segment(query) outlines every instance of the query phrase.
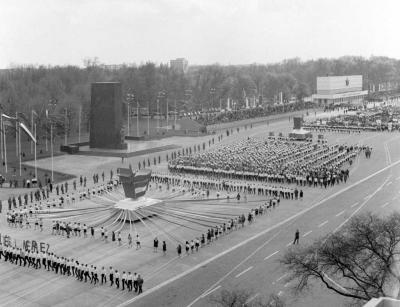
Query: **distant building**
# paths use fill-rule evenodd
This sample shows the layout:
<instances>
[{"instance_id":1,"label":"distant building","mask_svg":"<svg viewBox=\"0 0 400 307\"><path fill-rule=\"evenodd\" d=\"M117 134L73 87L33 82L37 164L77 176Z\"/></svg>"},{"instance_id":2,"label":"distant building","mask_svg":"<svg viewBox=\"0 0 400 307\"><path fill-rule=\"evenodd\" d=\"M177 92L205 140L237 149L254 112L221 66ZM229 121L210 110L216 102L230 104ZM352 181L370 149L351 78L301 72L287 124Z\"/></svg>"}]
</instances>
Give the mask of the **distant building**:
<instances>
[{"instance_id":1,"label":"distant building","mask_svg":"<svg viewBox=\"0 0 400 307\"><path fill-rule=\"evenodd\" d=\"M114 71L119 70L124 67L128 65L124 64L100 64L99 67L100 67L107 70L112 70Z\"/></svg>"},{"instance_id":2,"label":"distant building","mask_svg":"<svg viewBox=\"0 0 400 307\"><path fill-rule=\"evenodd\" d=\"M187 72L188 68L188 61L184 58L178 58L174 60L170 60L170 65L171 69L172 69L178 72L185 73Z\"/></svg>"},{"instance_id":3,"label":"distant building","mask_svg":"<svg viewBox=\"0 0 400 307\"><path fill-rule=\"evenodd\" d=\"M362 75L352 75L350 76L337 76L317 77L317 93L312 96L313 102L326 105L335 104L341 104L346 103L355 104L359 104L363 102L369 91L362 89L363 80L362 79Z\"/></svg>"}]
</instances>

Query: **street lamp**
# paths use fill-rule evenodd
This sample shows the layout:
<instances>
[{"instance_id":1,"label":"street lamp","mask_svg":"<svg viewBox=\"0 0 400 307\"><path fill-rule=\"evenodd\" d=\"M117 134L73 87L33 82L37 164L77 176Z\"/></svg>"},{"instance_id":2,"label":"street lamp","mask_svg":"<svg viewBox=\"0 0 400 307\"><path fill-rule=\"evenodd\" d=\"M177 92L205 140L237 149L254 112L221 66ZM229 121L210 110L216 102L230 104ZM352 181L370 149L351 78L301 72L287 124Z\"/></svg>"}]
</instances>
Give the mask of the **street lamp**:
<instances>
[{"instance_id":1,"label":"street lamp","mask_svg":"<svg viewBox=\"0 0 400 307\"><path fill-rule=\"evenodd\" d=\"M211 88L210 91L210 95L211 99L210 104L211 104L211 108L214 108L214 97L216 90L215 88Z\"/></svg>"},{"instance_id":2,"label":"street lamp","mask_svg":"<svg viewBox=\"0 0 400 307\"><path fill-rule=\"evenodd\" d=\"M189 104L189 100L191 99L192 95L192 90L188 89L189 90L185 90L184 93L184 100L186 108L188 109L187 105ZM192 106L190 109L190 112L194 111L193 110Z\"/></svg>"},{"instance_id":3,"label":"street lamp","mask_svg":"<svg viewBox=\"0 0 400 307\"><path fill-rule=\"evenodd\" d=\"M65 144L63 145L67 145L68 141L67 143L67 122L68 112L68 108L66 108L68 107L64 108L65 112L65 124L64 122L65 128L65 141L64 139Z\"/></svg>"},{"instance_id":4,"label":"street lamp","mask_svg":"<svg viewBox=\"0 0 400 307\"><path fill-rule=\"evenodd\" d=\"M46 106L45 115L46 115L45 122L45 148L46 152L48 151L47 136L48 118L48 112L47 107L53 108L53 111L56 106L57 104L57 99L53 98L50 98Z\"/></svg>"},{"instance_id":5,"label":"street lamp","mask_svg":"<svg viewBox=\"0 0 400 307\"><path fill-rule=\"evenodd\" d=\"M128 132L127 134L129 137L130 133L130 107L132 102L134 102L134 97L135 99L134 93L129 89L127 94L126 94L127 112L127 128Z\"/></svg>"},{"instance_id":6,"label":"street lamp","mask_svg":"<svg viewBox=\"0 0 400 307\"><path fill-rule=\"evenodd\" d=\"M157 97L157 133L159 133L160 123L160 115L161 115L159 103L161 99L165 98L166 94L166 92L164 91L159 91ZM167 110L168 112L168 108L167 106Z\"/></svg>"}]
</instances>

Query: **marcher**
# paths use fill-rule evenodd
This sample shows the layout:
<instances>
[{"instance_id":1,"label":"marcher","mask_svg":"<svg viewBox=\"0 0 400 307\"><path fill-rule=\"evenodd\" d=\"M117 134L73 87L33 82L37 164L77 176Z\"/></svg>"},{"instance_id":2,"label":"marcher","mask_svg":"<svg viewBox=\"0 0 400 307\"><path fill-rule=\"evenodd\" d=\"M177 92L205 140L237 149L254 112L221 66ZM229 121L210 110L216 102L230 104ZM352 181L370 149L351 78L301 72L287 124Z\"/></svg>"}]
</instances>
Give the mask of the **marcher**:
<instances>
[{"instance_id":1,"label":"marcher","mask_svg":"<svg viewBox=\"0 0 400 307\"><path fill-rule=\"evenodd\" d=\"M299 242L299 230L297 229L295 233L295 237L294 240L293 245L296 244L300 243Z\"/></svg>"},{"instance_id":2,"label":"marcher","mask_svg":"<svg viewBox=\"0 0 400 307\"><path fill-rule=\"evenodd\" d=\"M157 252L158 246L158 240L156 236L153 242L153 252Z\"/></svg>"}]
</instances>

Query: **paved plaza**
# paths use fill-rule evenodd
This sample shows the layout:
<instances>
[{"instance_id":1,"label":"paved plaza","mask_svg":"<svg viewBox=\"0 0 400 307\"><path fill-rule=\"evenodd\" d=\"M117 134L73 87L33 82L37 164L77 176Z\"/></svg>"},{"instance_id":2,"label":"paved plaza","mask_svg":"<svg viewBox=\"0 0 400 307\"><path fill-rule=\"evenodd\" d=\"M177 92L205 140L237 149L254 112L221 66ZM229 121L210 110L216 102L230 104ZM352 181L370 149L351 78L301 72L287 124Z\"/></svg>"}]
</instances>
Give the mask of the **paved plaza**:
<instances>
[{"instance_id":1,"label":"paved plaza","mask_svg":"<svg viewBox=\"0 0 400 307\"><path fill-rule=\"evenodd\" d=\"M79 176L87 176L87 189L96 189L103 184L93 184L92 177L94 173L105 173L106 181L110 178L110 170L130 165L134 168L145 159L161 158L161 163L151 167L155 178L167 174L166 154L171 155L172 150L127 158L122 162L121 158L74 155L58 156L54 158L54 170L78 177L77 191L73 192L73 180L69 181L70 194L62 209L50 207L42 216L43 230L31 228L9 226L6 219L7 203L3 201L0 228L1 236L8 235L17 246L27 240L41 242L55 254L100 268L111 266L121 272L136 272L143 276L144 282L143 293L139 295L106 285L95 285L78 281L73 277L2 262L0 266L0 301L3 306L213 306L208 299L223 289L245 288L252 290L254 298L274 292L285 299L289 306L309 306L311 301L316 305L337 306L337 302L324 290L317 288L306 297L294 299L287 290L290 285L285 282L285 273L277 261L284 250L291 247L295 230L300 229L300 243L309 242L342 226L351 216L366 210L376 211L386 214L396 209L400 179L400 148L398 144L400 137L397 133L364 132L360 134L327 132L323 135L329 144L364 145L372 147L372 157L367 160L363 153L359 154L349 168L350 176L348 181L328 188L300 187L304 192L302 200L283 199L272 207L268 207L270 196L251 194L236 200L237 192L232 190L218 191L211 189L208 197L202 189L192 190L182 185L171 185L152 179L146 197L159 200L154 206L130 212L114 204L124 198L122 188L117 186L107 192L79 200L79 192L84 190L79 183ZM211 147L231 144L249 137L266 137L270 131L288 133L293 123L286 116L278 121L261 123L227 137ZM184 242L198 239L211 228L225 224L241 215L246 217L245 226L224 231L223 235L196 251L186 254ZM85 224L96 224L94 239L88 229L88 236L51 234L54 220ZM163 145L173 144L183 147L206 143L214 136L189 138L177 137L163 140ZM247 219L249 212L262 206L265 214L257 215L254 222L248 223ZM109 228L108 241L102 240L100 227ZM117 234L121 231L121 244L111 239L111 230ZM42 168L48 168L49 159L40 159L37 165ZM154 252L153 241L156 236L160 243L158 251ZM179 258L176 249L180 241L182 245L182 254ZM161 244L165 240L168 251L163 255ZM133 235L133 246L129 247L128 232ZM137 237L142 245L139 250L136 246ZM57 198L54 191L49 199ZM6 199L9 194L4 194L1 199ZM328 116L322 112L319 116Z\"/></svg>"}]
</instances>

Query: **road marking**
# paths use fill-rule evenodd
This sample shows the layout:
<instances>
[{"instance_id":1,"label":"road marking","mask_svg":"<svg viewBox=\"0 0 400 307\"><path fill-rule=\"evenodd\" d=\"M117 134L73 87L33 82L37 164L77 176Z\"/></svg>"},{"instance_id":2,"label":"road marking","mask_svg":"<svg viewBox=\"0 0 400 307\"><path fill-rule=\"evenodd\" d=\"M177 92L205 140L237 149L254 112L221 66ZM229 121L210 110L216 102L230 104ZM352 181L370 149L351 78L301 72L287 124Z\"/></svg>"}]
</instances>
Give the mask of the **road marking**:
<instances>
[{"instance_id":1,"label":"road marking","mask_svg":"<svg viewBox=\"0 0 400 307\"><path fill-rule=\"evenodd\" d=\"M357 202L355 203L352 205L351 204L351 208L352 208L358 205L360 203Z\"/></svg>"},{"instance_id":2,"label":"road marking","mask_svg":"<svg viewBox=\"0 0 400 307\"><path fill-rule=\"evenodd\" d=\"M335 216L338 217L344 213L346 211L344 210L340 212Z\"/></svg>"},{"instance_id":3,"label":"road marking","mask_svg":"<svg viewBox=\"0 0 400 307\"><path fill-rule=\"evenodd\" d=\"M239 267L249 259L257 252L262 248L276 237L277 237L282 230L280 230L274 235L264 243L255 250L243 260L238 264L230 271L222 277L216 282L208 289L204 292L202 293L204 294L206 293L212 289L225 279L228 276L233 272L237 270L238 266ZM198 297L187 306L188 307L192 306L203 297L201 295ZM208 263L203 262L203 265L205 265Z\"/></svg>"},{"instance_id":4,"label":"road marking","mask_svg":"<svg viewBox=\"0 0 400 307\"><path fill-rule=\"evenodd\" d=\"M252 266L250 266L250 267L246 269L240 273L235 276L237 278L249 271L254 267Z\"/></svg>"},{"instance_id":5,"label":"road marking","mask_svg":"<svg viewBox=\"0 0 400 307\"><path fill-rule=\"evenodd\" d=\"M372 195L366 195L368 196L364 197L364 200L366 200L372 197L370 196Z\"/></svg>"},{"instance_id":6,"label":"road marking","mask_svg":"<svg viewBox=\"0 0 400 307\"><path fill-rule=\"evenodd\" d=\"M318 207L327 201L332 199L343 193L376 176L391 168L400 164L400 159L391 164L386 166L379 170L332 194L297 213L278 223L248 238L237 244L218 254L213 256L206 260L179 274L176 275L147 290L140 295L127 300L116 306L119 307L123 307L129 305L137 300L149 295L156 291L185 276L203 267L213 261L220 258L242 246L283 225L293 220ZM195 299L188 307L193 305L199 299ZM359 209L355 210L356 213Z\"/></svg>"},{"instance_id":7,"label":"road marking","mask_svg":"<svg viewBox=\"0 0 400 307\"><path fill-rule=\"evenodd\" d=\"M311 230L307 232L302 236L305 237L311 233L312 233L312 230Z\"/></svg>"},{"instance_id":8,"label":"road marking","mask_svg":"<svg viewBox=\"0 0 400 307\"><path fill-rule=\"evenodd\" d=\"M256 293L256 294L249 298L245 303L246 304L248 304L253 300L260 295L260 293Z\"/></svg>"},{"instance_id":9,"label":"road marking","mask_svg":"<svg viewBox=\"0 0 400 307\"><path fill-rule=\"evenodd\" d=\"M276 280L277 282L286 277L289 273L286 273L280 277Z\"/></svg>"},{"instance_id":10,"label":"road marking","mask_svg":"<svg viewBox=\"0 0 400 307\"><path fill-rule=\"evenodd\" d=\"M283 291L279 291L277 295L280 296L284 293Z\"/></svg>"},{"instance_id":11,"label":"road marking","mask_svg":"<svg viewBox=\"0 0 400 307\"><path fill-rule=\"evenodd\" d=\"M290 282L289 282L284 285L285 288L289 286Z\"/></svg>"},{"instance_id":12,"label":"road marking","mask_svg":"<svg viewBox=\"0 0 400 307\"><path fill-rule=\"evenodd\" d=\"M264 260L266 260L270 258L279 252L280 251L275 251L275 252L264 258Z\"/></svg>"},{"instance_id":13,"label":"road marking","mask_svg":"<svg viewBox=\"0 0 400 307\"><path fill-rule=\"evenodd\" d=\"M328 220L327 220L322 223L318 225L319 228L323 226L328 223Z\"/></svg>"},{"instance_id":14,"label":"road marking","mask_svg":"<svg viewBox=\"0 0 400 307\"><path fill-rule=\"evenodd\" d=\"M387 187L388 186L392 184L392 181L391 181L387 183Z\"/></svg>"},{"instance_id":15,"label":"road marking","mask_svg":"<svg viewBox=\"0 0 400 307\"><path fill-rule=\"evenodd\" d=\"M386 207L389 203L390 202L388 202L384 203L381 207L382 208Z\"/></svg>"},{"instance_id":16,"label":"road marking","mask_svg":"<svg viewBox=\"0 0 400 307\"><path fill-rule=\"evenodd\" d=\"M13 298L9 299L3 304L3 301L1 305L2 306L6 306L11 304L21 299L21 300L25 300L25 298L24 297L32 293L45 286L46 284L53 283L57 280L61 279L61 275L57 277L53 278L44 282L42 282L36 287L29 289L28 290L21 293L18 293L18 297ZM14 295L14 293L11 293L7 296L11 295Z\"/></svg>"},{"instance_id":17,"label":"road marking","mask_svg":"<svg viewBox=\"0 0 400 307\"><path fill-rule=\"evenodd\" d=\"M290 242L285 246L288 247L294 243L292 242Z\"/></svg>"},{"instance_id":18,"label":"road marking","mask_svg":"<svg viewBox=\"0 0 400 307\"><path fill-rule=\"evenodd\" d=\"M207 292L202 295L202 297L206 297L207 296L213 292L219 289L220 287L221 289L221 285L220 285L216 287L210 291Z\"/></svg>"},{"instance_id":19,"label":"road marking","mask_svg":"<svg viewBox=\"0 0 400 307\"><path fill-rule=\"evenodd\" d=\"M367 203L369 199L367 199L350 215L347 219L336 228L335 229L332 233L335 233L337 231L353 217L358 211L362 209L363 206ZM380 191L381 188L386 184L389 179L389 177L386 178L386 179L380 187L374 191L371 195L371 197L373 196Z\"/></svg>"}]
</instances>

